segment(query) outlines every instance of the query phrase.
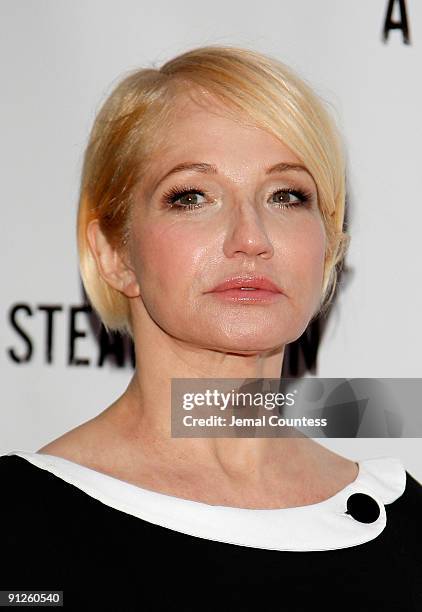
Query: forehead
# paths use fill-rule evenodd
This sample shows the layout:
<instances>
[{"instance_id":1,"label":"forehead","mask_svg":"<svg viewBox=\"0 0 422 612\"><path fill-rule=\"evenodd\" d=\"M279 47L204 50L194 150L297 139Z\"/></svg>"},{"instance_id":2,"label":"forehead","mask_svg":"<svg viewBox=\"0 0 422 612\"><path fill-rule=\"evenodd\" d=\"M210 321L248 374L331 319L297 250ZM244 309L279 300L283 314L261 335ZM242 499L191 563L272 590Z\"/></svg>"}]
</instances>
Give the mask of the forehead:
<instances>
[{"instance_id":1,"label":"forehead","mask_svg":"<svg viewBox=\"0 0 422 612\"><path fill-rule=\"evenodd\" d=\"M195 93L194 97L190 95L178 96L172 114L170 124L166 131L165 146L160 152L159 159L161 163L173 162L175 158L185 157L189 159L196 155L203 156L211 155L215 157L214 163L233 160L234 164L243 162L244 167L259 165L265 166L281 161L300 163L299 159L287 145L275 136L254 123L252 119L242 116L231 108L206 92Z\"/></svg>"}]
</instances>

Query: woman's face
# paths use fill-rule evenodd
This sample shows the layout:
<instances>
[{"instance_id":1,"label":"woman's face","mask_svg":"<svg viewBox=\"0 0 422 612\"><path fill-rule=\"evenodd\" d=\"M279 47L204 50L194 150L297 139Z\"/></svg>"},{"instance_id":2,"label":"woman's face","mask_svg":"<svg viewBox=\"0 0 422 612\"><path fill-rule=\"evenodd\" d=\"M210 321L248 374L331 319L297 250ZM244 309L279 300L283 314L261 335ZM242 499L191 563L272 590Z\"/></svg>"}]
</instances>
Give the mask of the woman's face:
<instances>
[{"instance_id":1,"label":"woman's face","mask_svg":"<svg viewBox=\"0 0 422 612\"><path fill-rule=\"evenodd\" d=\"M274 349L297 339L305 330L319 303L322 289L326 235L318 205L316 184L305 169L267 170L280 164L300 164L300 160L282 143L273 136L258 128L239 124L222 113L218 103L209 98L206 109L190 99L179 99L176 120L166 136L165 146L151 163L146 178L139 187L134 203L129 247L132 267L141 298L130 300L136 327L142 332L144 320L151 320L171 336L196 346L227 352L250 354ZM246 292L244 301L232 301L210 292L216 285L233 275L248 274L268 277L284 291L269 301L250 301ZM204 164L195 168L170 172L182 164ZM301 192L307 194L308 200L303 201ZM212 172L205 164L217 168Z\"/></svg>"}]
</instances>

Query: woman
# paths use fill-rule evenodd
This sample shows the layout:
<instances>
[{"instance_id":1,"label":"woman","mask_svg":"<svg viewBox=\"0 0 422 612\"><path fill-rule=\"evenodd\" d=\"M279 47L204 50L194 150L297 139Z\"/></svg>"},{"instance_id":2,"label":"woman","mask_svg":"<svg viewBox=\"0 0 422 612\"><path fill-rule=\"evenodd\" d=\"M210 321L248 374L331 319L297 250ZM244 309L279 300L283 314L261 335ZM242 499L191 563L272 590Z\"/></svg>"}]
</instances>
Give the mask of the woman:
<instances>
[{"instance_id":1,"label":"woman","mask_svg":"<svg viewBox=\"0 0 422 612\"><path fill-rule=\"evenodd\" d=\"M422 487L394 456L352 462L305 437L171 437L171 382L172 378L279 379L286 345L301 336L311 320L329 307L349 238L343 230L345 199L345 164L341 138L325 106L310 87L281 62L250 50L211 45L186 52L157 69L140 69L126 76L107 99L96 119L85 155L78 218L78 239L81 273L88 296L107 329L128 333L134 340L137 367L125 392L103 412L35 452L14 451L0 457L0 475L9 492L2 509L3 565L0 588L63 589L64 605L79 610L98 604L109 609L220 609L250 610L278 603L289 610L305 610L318 603L331 610L352 605L361 610L419 610L422 602L419 512L422 508ZM214 289L226 281L237 288L221 293Z\"/></svg>"}]
</instances>

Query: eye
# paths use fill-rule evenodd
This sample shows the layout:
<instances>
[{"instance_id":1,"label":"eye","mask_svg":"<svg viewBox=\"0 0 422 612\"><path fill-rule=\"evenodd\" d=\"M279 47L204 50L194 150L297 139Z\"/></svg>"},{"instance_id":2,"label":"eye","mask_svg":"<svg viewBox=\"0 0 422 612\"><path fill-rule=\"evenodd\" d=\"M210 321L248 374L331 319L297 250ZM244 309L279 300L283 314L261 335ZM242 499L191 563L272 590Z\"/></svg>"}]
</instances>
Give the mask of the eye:
<instances>
[{"instance_id":1,"label":"eye","mask_svg":"<svg viewBox=\"0 0 422 612\"><path fill-rule=\"evenodd\" d=\"M177 208L188 211L192 211L203 207L202 203L198 202L198 196L205 197L205 193L202 191L195 188L185 187L181 188L179 187L173 187L163 195L163 201L171 208Z\"/></svg>"},{"instance_id":2,"label":"eye","mask_svg":"<svg viewBox=\"0 0 422 612\"><path fill-rule=\"evenodd\" d=\"M293 188L285 188L273 192L271 197L277 196L277 200L275 203L276 207L283 208L297 207L310 202L312 198L312 193L303 191L304 190Z\"/></svg>"},{"instance_id":3,"label":"eye","mask_svg":"<svg viewBox=\"0 0 422 612\"><path fill-rule=\"evenodd\" d=\"M202 191L194 187L188 186L178 187L176 186L169 189L163 196L163 201L166 206L170 208L178 209L184 212L194 212L195 210L203 208L207 201L203 202L198 201L199 197L205 198L206 194ZM303 191L302 189L294 188L285 188L274 191L270 197L276 196L276 202L274 202L275 207L284 209L301 206L309 203L312 199L312 193ZM213 198L209 203L216 202Z\"/></svg>"}]
</instances>

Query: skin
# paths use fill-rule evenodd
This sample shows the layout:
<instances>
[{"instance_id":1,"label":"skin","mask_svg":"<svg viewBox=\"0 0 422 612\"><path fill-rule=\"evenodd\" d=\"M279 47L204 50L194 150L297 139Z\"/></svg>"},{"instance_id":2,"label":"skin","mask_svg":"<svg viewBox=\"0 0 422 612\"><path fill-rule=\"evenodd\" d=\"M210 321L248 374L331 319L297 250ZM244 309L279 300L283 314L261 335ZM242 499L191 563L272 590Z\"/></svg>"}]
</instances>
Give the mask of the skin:
<instances>
[{"instance_id":1,"label":"skin","mask_svg":"<svg viewBox=\"0 0 422 612\"><path fill-rule=\"evenodd\" d=\"M266 177L264 170L281 162L302 163L286 145L262 129L234 121L213 97L202 93L201 104L191 98L179 98L175 111L176 120L166 136L166 146L154 160L136 193L128 249L124 255L113 250L95 220L88 228L88 238L100 272L107 282L130 298L137 366L126 391L101 414L37 451L60 456L146 488L207 503L254 508L283 508L316 503L328 498L357 478L358 465L307 438L172 438L170 430L171 378L233 378L280 377L285 346L302 335L319 304L323 279L326 235L318 203L317 186L308 171L291 170ZM207 292L230 275L247 271L268 276L284 290L282 298L272 304L223 303ZM204 192L205 196L193 195L193 202L204 206L191 212L167 208L162 195L170 188L188 185ZM277 208L280 198L273 192L288 187L299 188L313 195L311 201L296 208ZM188 170L160 179L180 162L204 162L217 165L218 174L206 174ZM296 196L286 196L282 202L297 201Z\"/></svg>"}]
</instances>

